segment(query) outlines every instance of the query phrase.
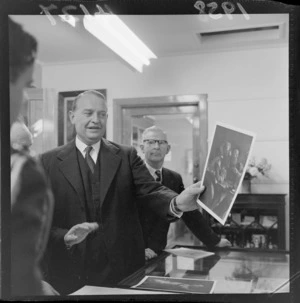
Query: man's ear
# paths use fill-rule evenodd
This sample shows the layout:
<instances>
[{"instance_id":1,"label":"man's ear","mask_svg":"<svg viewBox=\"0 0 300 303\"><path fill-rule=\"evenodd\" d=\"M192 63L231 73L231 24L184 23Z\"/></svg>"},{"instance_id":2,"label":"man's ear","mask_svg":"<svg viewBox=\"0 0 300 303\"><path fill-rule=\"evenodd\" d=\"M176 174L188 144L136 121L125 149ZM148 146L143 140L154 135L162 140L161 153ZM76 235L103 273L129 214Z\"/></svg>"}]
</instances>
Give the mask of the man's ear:
<instances>
[{"instance_id":1,"label":"man's ear","mask_svg":"<svg viewBox=\"0 0 300 303\"><path fill-rule=\"evenodd\" d=\"M167 149L166 155L167 154L168 154L171 149L171 145L168 144Z\"/></svg>"},{"instance_id":2,"label":"man's ear","mask_svg":"<svg viewBox=\"0 0 300 303\"><path fill-rule=\"evenodd\" d=\"M145 153L144 150L144 145L142 144L140 144L140 148L143 153Z\"/></svg>"},{"instance_id":3,"label":"man's ear","mask_svg":"<svg viewBox=\"0 0 300 303\"><path fill-rule=\"evenodd\" d=\"M74 124L74 112L70 110L69 112L68 112L71 123Z\"/></svg>"}]
</instances>

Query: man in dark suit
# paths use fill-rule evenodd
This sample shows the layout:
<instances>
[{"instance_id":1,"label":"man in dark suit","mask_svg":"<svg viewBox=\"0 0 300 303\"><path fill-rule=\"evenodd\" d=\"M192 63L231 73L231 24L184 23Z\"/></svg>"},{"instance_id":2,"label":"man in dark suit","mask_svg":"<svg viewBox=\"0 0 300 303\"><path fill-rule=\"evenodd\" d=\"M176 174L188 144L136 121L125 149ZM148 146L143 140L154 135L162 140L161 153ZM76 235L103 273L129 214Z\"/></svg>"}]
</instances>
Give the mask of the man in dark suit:
<instances>
[{"instance_id":1,"label":"man in dark suit","mask_svg":"<svg viewBox=\"0 0 300 303\"><path fill-rule=\"evenodd\" d=\"M179 195L154 181L148 171L144 163L137 154L134 148L120 145L104 139L107 120L107 108L106 101L103 95L95 91L86 91L75 98L72 109L69 114L71 122L75 127L77 135L74 141L45 153L41 157L42 163L50 179L55 199L55 207L46 260L48 274L47 279L60 293L64 294L72 292L85 285L113 285L145 264L142 233L136 203L136 197L141 197L143 204L154 211L165 220L175 220L182 211L188 211L197 208L196 199L203 190L199 184L190 187Z\"/></svg>"},{"instance_id":2,"label":"man in dark suit","mask_svg":"<svg viewBox=\"0 0 300 303\"><path fill-rule=\"evenodd\" d=\"M143 131L141 149L145 156L145 163L154 180L158 181L167 187L178 193L184 192L184 187L181 175L174 171L163 167L164 160L165 156L169 153L171 146L168 144L167 137L163 130L155 126L153 126ZM163 250L167 243L167 234L171 223L158 217L157 214L152 211L145 208L142 203L139 203L139 212L142 226L145 245L145 259L147 260L153 258ZM211 229L199 210L197 209L182 214L182 219L195 236L210 248L215 246L220 247L231 246L230 242L226 239L220 239Z\"/></svg>"}]
</instances>

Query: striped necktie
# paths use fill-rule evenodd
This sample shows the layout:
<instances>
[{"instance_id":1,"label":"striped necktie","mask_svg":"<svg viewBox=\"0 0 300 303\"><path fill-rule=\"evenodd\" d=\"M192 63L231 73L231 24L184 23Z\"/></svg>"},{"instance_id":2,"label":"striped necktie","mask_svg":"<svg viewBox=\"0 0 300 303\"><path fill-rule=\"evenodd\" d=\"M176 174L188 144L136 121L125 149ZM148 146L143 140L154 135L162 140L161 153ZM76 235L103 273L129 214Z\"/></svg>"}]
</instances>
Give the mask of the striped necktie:
<instances>
[{"instance_id":1,"label":"striped necktie","mask_svg":"<svg viewBox=\"0 0 300 303\"><path fill-rule=\"evenodd\" d=\"M92 158L90 154L90 153L93 148L92 146L87 146L85 149L86 154L85 155L85 160L92 173L94 173L95 167L95 163Z\"/></svg>"},{"instance_id":2,"label":"striped necktie","mask_svg":"<svg viewBox=\"0 0 300 303\"><path fill-rule=\"evenodd\" d=\"M160 170L156 170L155 173L157 177L155 180L155 181L160 182L161 182L161 171Z\"/></svg>"}]
</instances>

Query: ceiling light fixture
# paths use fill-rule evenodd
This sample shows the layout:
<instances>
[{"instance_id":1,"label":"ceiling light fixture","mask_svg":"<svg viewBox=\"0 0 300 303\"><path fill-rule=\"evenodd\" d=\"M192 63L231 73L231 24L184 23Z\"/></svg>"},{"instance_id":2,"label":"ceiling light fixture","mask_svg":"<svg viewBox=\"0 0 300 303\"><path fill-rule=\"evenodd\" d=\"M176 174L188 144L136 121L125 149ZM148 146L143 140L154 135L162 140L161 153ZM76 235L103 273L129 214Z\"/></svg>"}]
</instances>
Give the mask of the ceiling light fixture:
<instances>
[{"instance_id":1,"label":"ceiling light fixture","mask_svg":"<svg viewBox=\"0 0 300 303\"><path fill-rule=\"evenodd\" d=\"M85 15L83 20L84 28L88 31L98 39L112 50L135 69L140 72L144 71L143 70L143 65L149 65L152 58L157 58L155 54L132 32L118 16L114 15Z\"/></svg>"}]
</instances>

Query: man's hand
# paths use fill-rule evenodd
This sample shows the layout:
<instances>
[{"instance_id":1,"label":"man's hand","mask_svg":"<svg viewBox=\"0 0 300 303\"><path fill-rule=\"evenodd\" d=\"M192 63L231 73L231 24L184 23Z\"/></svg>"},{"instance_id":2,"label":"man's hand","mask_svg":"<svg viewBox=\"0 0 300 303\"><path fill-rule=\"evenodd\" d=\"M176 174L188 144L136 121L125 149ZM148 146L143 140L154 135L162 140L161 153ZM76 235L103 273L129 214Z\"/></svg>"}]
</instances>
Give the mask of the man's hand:
<instances>
[{"instance_id":1,"label":"man's hand","mask_svg":"<svg viewBox=\"0 0 300 303\"><path fill-rule=\"evenodd\" d=\"M217 247L221 248L224 247L228 247L232 246L231 242L229 241L225 238L223 238L223 240L222 238L216 246Z\"/></svg>"},{"instance_id":2,"label":"man's hand","mask_svg":"<svg viewBox=\"0 0 300 303\"><path fill-rule=\"evenodd\" d=\"M188 187L176 197L176 201L177 207L180 211L185 212L194 210L199 208L198 207L197 200L200 194L204 191L205 187L203 186L200 188L201 181L198 182Z\"/></svg>"},{"instance_id":3,"label":"man's hand","mask_svg":"<svg viewBox=\"0 0 300 303\"><path fill-rule=\"evenodd\" d=\"M154 251L149 248L146 248L145 251L145 259L146 261L151 259L157 256L157 255Z\"/></svg>"},{"instance_id":4,"label":"man's hand","mask_svg":"<svg viewBox=\"0 0 300 303\"><path fill-rule=\"evenodd\" d=\"M67 233L64 237L64 241L67 247L69 248L76 244L78 244L82 242L88 235L90 233L98 229L99 227L97 223L95 222L91 223L86 222L79 224L78 224L72 227Z\"/></svg>"}]
</instances>

